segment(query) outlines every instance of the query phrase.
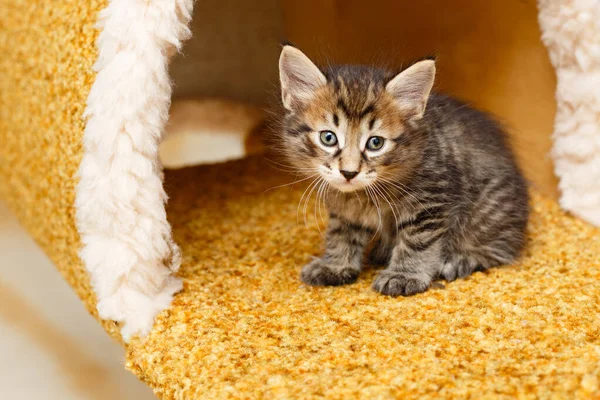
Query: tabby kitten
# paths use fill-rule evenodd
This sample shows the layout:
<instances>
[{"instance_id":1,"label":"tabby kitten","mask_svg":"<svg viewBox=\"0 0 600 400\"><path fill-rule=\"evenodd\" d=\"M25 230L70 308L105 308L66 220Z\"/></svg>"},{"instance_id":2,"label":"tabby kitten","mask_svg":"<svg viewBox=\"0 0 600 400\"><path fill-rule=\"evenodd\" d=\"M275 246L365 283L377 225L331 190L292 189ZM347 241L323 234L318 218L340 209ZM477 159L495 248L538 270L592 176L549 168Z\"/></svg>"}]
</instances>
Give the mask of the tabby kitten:
<instances>
[{"instance_id":1,"label":"tabby kitten","mask_svg":"<svg viewBox=\"0 0 600 400\"><path fill-rule=\"evenodd\" d=\"M513 262L522 249L528 214L528 194L525 181L508 146L503 128L489 116L447 96L431 92L435 74L435 61L427 60L418 62L398 74L370 67L345 65L320 69L297 48L287 45L282 50L279 63L283 105L286 110L283 135L280 139L284 154L293 167L307 176L316 175L322 184L321 192L329 210L329 224L326 234L326 250L322 256L302 268L301 279L309 285L341 285L354 282L358 277L366 248L372 238L379 237L369 256L369 262L386 266L373 282L373 289L389 296L410 295L426 291L435 279L450 281L468 276L475 271Z\"/></svg>"}]
</instances>

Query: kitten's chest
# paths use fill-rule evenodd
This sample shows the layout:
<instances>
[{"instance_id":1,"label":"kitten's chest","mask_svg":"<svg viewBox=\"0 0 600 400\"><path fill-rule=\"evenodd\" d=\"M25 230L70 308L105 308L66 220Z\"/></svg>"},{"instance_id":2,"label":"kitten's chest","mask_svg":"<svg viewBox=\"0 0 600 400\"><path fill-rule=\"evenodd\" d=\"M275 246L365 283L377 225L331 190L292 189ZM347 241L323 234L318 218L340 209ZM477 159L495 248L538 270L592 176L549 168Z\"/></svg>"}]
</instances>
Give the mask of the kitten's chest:
<instances>
[{"instance_id":1,"label":"kitten's chest","mask_svg":"<svg viewBox=\"0 0 600 400\"><path fill-rule=\"evenodd\" d=\"M382 200L377 201L363 193L361 194L347 194L335 197L328 201L328 205L329 211L354 224L360 225L375 230L383 229L395 221L399 221L408 217L396 203L393 211L391 205Z\"/></svg>"}]
</instances>

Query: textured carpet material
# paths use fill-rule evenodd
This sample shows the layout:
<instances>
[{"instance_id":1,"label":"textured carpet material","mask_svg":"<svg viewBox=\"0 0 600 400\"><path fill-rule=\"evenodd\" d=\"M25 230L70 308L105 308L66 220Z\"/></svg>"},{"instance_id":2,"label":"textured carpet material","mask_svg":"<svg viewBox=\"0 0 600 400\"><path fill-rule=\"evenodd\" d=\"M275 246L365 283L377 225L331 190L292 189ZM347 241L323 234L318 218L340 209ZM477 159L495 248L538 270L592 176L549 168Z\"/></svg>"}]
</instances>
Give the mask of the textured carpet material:
<instances>
[{"instance_id":1,"label":"textured carpet material","mask_svg":"<svg viewBox=\"0 0 600 400\"><path fill-rule=\"evenodd\" d=\"M151 335L144 341L136 340L129 346L127 366L149 384L161 398L354 398L449 398L513 396L571 398L600 396L600 231L561 212L555 203L534 194L528 248L516 266L493 269L410 298L387 298L369 289L377 270L368 268L356 284L334 288L310 288L299 282L299 268L321 251L322 242L315 218L320 213L314 202L309 203L305 227L302 206L297 220L297 206L306 185L268 189L294 180L258 157L230 163L168 172L165 181L170 194L169 217L184 255L180 273L185 283L184 291L177 296L171 309L161 314Z\"/></svg>"},{"instance_id":2,"label":"textured carpet material","mask_svg":"<svg viewBox=\"0 0 600 400\"><path fill-rule=\"evenodd\" d=\"M170 194L169 217L185 258L180 273L186 284L171 308L161 314L149 338L135 341L127 348L127 367L150 385L161 398L337 398L516 397L598 398L600 394L600 231L562 213L555 204L534 195L528 247L523 259L514 266L491 270L411 298L388 299L369 289L376 270L368 269L356 284L338 288L308 288L298 278L300 267L321 250L321 240L314 217L314 203L308 204L306 228L303 217L297 218L297 206L306 185L266 190L293 180L257 157L221 165L186 169L166 174L165 183ZM7 203L95 316L95 301L87 275L77 255L80 245L74 222L74 176L82 155L83 109L94 75L92 68L96 55L94 46L96 13L106 5L105 1L78 2L73 0L39 1L8 0L0 24L0 198ZM120 338L115 324L104 320L103 326L114 338Z\"/></svg>"},{"instance_id":3,"label":"textured carpet material","mask_svg":"<svg viewBox=\"0 0 600 400\"><path fill-rule=\"evenodd\" d=\"M106 5L106 0L79 1L75 0L32 1L18 0L5 0L0 7L0 169L0 199L6 203L22 224L43 249L84 302L89 312L96 316L95 299L86 272L77 254L81 244L74 223L75 175L83 154L82 141L84 124L83 113L87 97L95 76L93 65L97 56L94 42L98 33L95 27L98 14ZM114 322L104 320L103 327L119 338Z\"/></svg>"}]
</instances>

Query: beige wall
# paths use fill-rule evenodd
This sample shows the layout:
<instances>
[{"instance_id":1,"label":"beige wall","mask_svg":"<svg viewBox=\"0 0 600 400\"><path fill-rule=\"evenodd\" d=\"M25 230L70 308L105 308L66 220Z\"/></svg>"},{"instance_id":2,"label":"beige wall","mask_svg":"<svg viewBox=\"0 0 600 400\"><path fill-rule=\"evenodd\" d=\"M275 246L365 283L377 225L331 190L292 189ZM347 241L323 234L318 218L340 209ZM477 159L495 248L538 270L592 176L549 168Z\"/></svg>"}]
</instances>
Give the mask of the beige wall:
<instances>
[{"instance_id":1,"label":"beige wall","mask_svg":"<svg viewBox=\"0 0 600 400\"><path fill-rule=\"evenodd\" d=\"M186 43L183 54L177 57L171 67L172 76L176 84L174 97L185 97L193 95L225 97L260 104L264 104L270 93L277 90L273 85L277 80L277 62L279 51L279 42L283 38L281 9L279 0L246 1L242 0L200 0L195 3L192 25L193 38Z\"/></svg>"},{"instance_id":2,"label":"beige wall","mask_svg":"<svg viewBox=\"0 0 600 400\"><path fill-rule=\"evenodd\" d=\"M535 185L548 195L556 196L556 181L548 155L555 110L555 77L544 46L540 41L535 0L428 0L410 1L388 0L306 0L304 1L283 1L285 35L318 61L369 63L397 66L414 58L430 54L439 55L437 87L498 115L510 128L514 145L526 174Z\"/></svg>"}]
</instances>

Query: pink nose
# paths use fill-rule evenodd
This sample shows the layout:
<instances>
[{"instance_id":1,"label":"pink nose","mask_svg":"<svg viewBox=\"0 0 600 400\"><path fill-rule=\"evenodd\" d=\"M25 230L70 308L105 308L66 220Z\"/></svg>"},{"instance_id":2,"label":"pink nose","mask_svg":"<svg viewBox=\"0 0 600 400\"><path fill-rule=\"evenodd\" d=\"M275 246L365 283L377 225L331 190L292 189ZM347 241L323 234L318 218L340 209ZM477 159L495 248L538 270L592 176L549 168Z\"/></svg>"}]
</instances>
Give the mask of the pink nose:
<instances>
[{"instance_id":1,"label":"pink nose","mask_svg":"<svg viewBox=\"0 0 600 400\"><path fill-rule=\"evenodd\" d=\"M359 174L359 172L357 171L352 171L340 170L340 173L349 181Z\"/></svg>"}]
</instances>

